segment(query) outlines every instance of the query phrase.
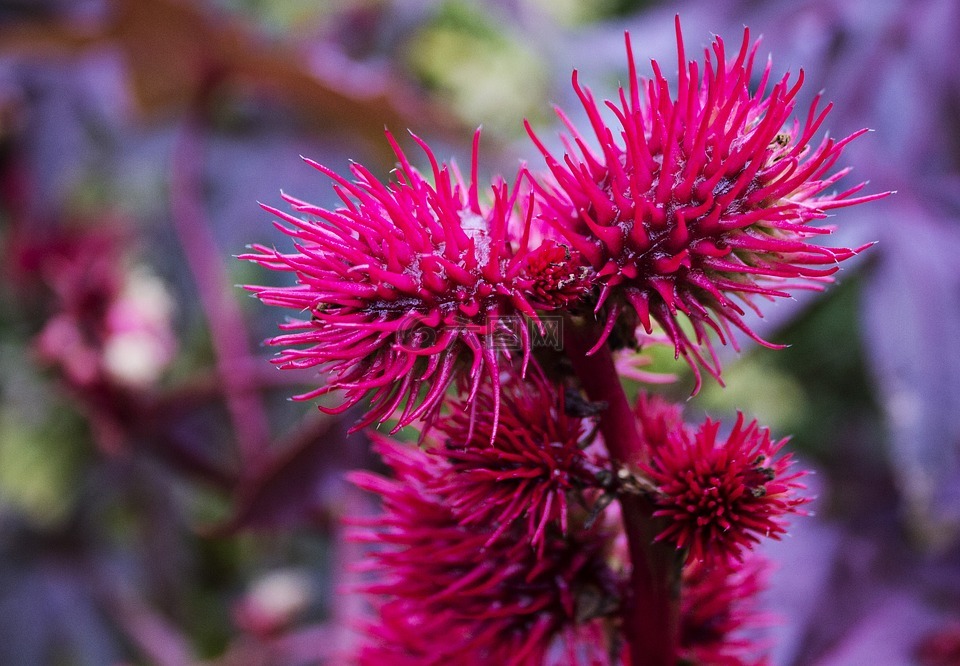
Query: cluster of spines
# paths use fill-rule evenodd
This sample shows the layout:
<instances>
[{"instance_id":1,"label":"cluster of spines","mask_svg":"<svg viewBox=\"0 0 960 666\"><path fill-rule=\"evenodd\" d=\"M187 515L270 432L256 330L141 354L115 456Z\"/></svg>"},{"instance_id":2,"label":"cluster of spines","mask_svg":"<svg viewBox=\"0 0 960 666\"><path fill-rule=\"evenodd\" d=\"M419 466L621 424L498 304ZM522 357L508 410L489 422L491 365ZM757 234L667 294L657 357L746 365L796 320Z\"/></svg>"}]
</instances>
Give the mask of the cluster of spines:
<instances>
[{"instance_id":1,"label":"cluster of spines","mask_svg":"<svg viewBox=\"0 0 960 666\"><path fill-rule=\"evenodd\" d=\"M642 81L638 76L628 35L629 87L619 91L619 101L603 103L615 114L619 126L611 129L602 118L599 104L573 73L573 86L587 114L601 154L595 154L563 112L557 111L571 135L564 138L566 154L558 160L526 125L545 160L552 180L531 178L542 216L565 242L574 247L594 273L598 291L593 309L606 320L596 346L602 345L628 306L648 334L656 322L674 343L677 355L689 360L699 381L700 366L719 379L720 370L708 330L723 344L736 344L731 325L760 343L774 347L757 336L744 321L745 306L758 311L753 298L788 298L790 289L815 287L837 269L837 264L860 250L830 248L809 243L808 238L831 230L807 224L826 217L826 211L886 196L882 194L855 197L863 183L838 193L823 194L850 170L826 176L846 145L867 130L861 130L841 140L826 138L815 148L809 147L831 107L819 110L819 95L812 104L805 122L788 125L804 78L802 72L792 86L787 74L766 91L772 70L768 62L755 93L749 89L756 48L746 31L737 57L729 63L720 37L705 54L702 74L696 61L687 61L677 22L679 81L675 100L657 62L653 62L654 79ZM679 314L691 325L693 339L680 321Z\"/></svg>"},{"instance_id":2,"label":"cluster of spines","mask_svg":"<svg viewBox=\"0 0 960 666\"><path fill-rule=\"evenodd\" d=\"M864 132L813 143L829 111L816 95L804 120L791 120L804 77L772 79L769 61L751 90L757 45L746 32L732 61L718 37L701 62L687 61L677 20L679 79L675 97L656 61L652 80L639 79L628 35L629 84L615 100L599 104L573 73L573 84L601 152L595 153L563 112L565 155L558 160L526 125L547 164L547 175L521 169L515 184L493 183L489 206L480 202L476 135L469 183L414 136L430 163L432 183L415 170L389 133L399 164L395 182L385 185L360 165L352 164L353 182L312 161L331 180L344 206L331 211L284 196L302 218L265 207L291 226L276 225L298 242L291 255L259 246L244 258L297 276L294 288L251 287L264 303L305 311L310 319L284 325L289 332L276 338L282 367L324 367L330 381L301 399L344 391L338 412L370 400L355 429L396 418L396 429L419 422L426 451L378 438L377 446L395 479L357 472L353 481L383 498L383 514L355 531L354 538L377 545L366 591L382 600L361 662L550 664L563 641L568 662L611 663L616 652L605 627L624 591L609 552L620 535L598 516L614 493L643 492L660 541L675 546L683 585L681 656L692 663L749 664L751 645L732 636L754 619L749 603L761 586L763 566L751 550L761 537L780 537L788 515L803 513L802 476L766 430L740 416L729 432L710 419L696 429L684 423L678 407L641 396L636 414L643 447L635 461L610 461L595 452L594 434L534 358L527 322L539 326L542 312L557 310L569 319L598 318L594 346L637 347L658 328L693 369L699 389L701 368L721 379L713 341L736 346L734 328L765 346L743 318L749 308L760 314L757 300L789 297L794 289L819 289L845 260L863 249L832 248L809 242L832 228L814 225L833 209L879 198L887 193L859 196L862 183L840 192L830 191L849 169L829 174L847 144ZM496 344L500 334L520 340L515 349ZM522 317L524 325L497 330L510 317ZM617 127L603 121L601 105L613 112ZM634 482L628 490L616 484L622 473Z\"/></svg>"},{"instance_id":3,"label":"cluster of spines","mask_svg":"<svg viewBox=\"0 0 960 666\"><path fill-rule=\"evenodd\" d=\"M296 240L295 252L284 253L258 245L243 257L268 268L296 274L297 284L291 287L249 287L264 303L303 312L309 317L282 325L287 333L268 341L283 348L276 363L285 368L321 367L328 372L328 383L297 398L312 399L334 392L343 393L342 403L325 411L338 413L369 399L369 408L354 430L396 418L396 430L419 420L434 421L451 386L473 397L485 379L496 388L507 349L495 345L498 335L518 335L521 366L530 364L530 340L528 326L515 324L516 318L537 320L537 310L549 310L569 300L569 281L556 271L555 251L545 247L532 252L527 245L533 207L518 200L520 188L498 180L491 188L492 205L481 205L477 182L478 133L475 138L470 184L466 184L457 169L439 164L425 143L414 137L430 161L433 183L428 182L411 164L394 139L387 134L399 162L395 183L384 184L360 164L352 164L353 182L314 162L307 162L332 180L343 206L331 211L284 195L299 217L270 207L263 207L288 225L276 223L277 228Z\"/></svg>"}]
</instances>

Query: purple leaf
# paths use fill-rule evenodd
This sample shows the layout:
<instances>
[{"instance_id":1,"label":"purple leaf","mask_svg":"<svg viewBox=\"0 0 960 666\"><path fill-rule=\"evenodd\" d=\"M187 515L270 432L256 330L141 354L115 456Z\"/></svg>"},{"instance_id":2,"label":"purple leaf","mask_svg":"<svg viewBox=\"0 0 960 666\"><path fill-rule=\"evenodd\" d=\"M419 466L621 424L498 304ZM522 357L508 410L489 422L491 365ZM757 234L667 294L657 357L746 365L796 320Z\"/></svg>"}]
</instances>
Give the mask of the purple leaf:
<instances>
[{"instance_id":1,"label":"purple leaf","mask_svg":"<svg viewBox=\"0 0 960 666\"><path fill-rule=\"evenodd\" d=\"M112 616L141 654L149 658L149 663L159 666L188 666L196 661L193 657L186 637L158 613L131 595L118 595L110 601Z\"/></svg>"},{"instance_id":2,"label":"purple leaf","mask_svg":"<svg viewBox=\"0 0 960 666\"><path fill-rule=\"evenodd\" d=\"M883 227L877 267L864 289L863 311L868 354L891 433L894 472L899 479L918 533L933 542L945 542L955 537L960 525L960 348L960 235L954 221L936 218L903 196L894 222Z\"/></svg>"},{"instance_id":3,"label":"purple leaf","mask_svg":"<svg viewBox=\"0 0 960 666\"><path fill-rule=\"evenodd\" d=\"M115 663L121 656L120 648L96 601L96 591L88 578L65 562L49 559L26 571L21 570L15 574L16 579L11 586L5 585L0 600L0 663L27 666L39 666L60 661L81 666Z\"/></svg>"},{"instance_id":4,"label":"purple leaf","mask_svg":"<svg viewBox=\"0 0 960 666\"><path fill-rule=\"evenodd\" d=\"M771 661L776 664L791 664L802 650L807 629L816 623L820 612L820 603L827 590L843 536L840 530L812 517L793 519L787 536L781 541L769 541L764 544L763 554L770 558L774 566L770 580L770 586L765 596L765 605L773 615L772 627L767 633L772 640Z\"/></svg>"},{"instance_id":5,"label":"purple leaf","mask_svg":"<svg viewBox=\"0 0 960 666\"><path fill-rule=\"evenodd\" d=\"M847 666L855 664L873 664L887 666L911 666L917 663L915 658L916 646L922 637L942 623L942 616L910 595L902 591L888 591L886 597L828 654L817 662L818 666Z\"/></svg>"}]
</instances>

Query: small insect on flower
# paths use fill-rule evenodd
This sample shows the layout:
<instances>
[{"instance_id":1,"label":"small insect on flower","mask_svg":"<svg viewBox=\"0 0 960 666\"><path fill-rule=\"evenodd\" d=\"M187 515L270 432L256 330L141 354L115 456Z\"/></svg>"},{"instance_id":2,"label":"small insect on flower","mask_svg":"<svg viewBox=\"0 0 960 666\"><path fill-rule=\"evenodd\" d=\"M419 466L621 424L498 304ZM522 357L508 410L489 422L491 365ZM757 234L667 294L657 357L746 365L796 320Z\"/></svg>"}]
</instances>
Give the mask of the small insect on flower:
<instances>
[{"instance_id":1,"label":"small insect on flower","mask_svg":"<svg viewBox=\"0 0 960 666\"><path fill-rule=\"evenodd\" d=\"M450 385L473 397L485 380L492 384L494 433L499 416L499 380L501 364L511 351L495 343L500 336L519 334L519 347L513 354L525 369L530 360L530 336L527 326L498 327L528 317L537 322L537 309L549 310L566 301L569 282L557 278L557 262L570 254L555 244L527 250L532 212L528 197L518 196L519 188L498 180L491 186L491 204L482 203L477 183L479 131L474 138L470 180L466 183L457 168L438 163L426 143L414 136L430 163L432 183L415 169L390 134L386 134L399 162L395 182L383 183L360 164L351 164L353 182L312 161L307 162L331 179L343 206L330 211L284 195L299 217L263 206L290 226L275 225L295 240L295 252L285 253L259 245L242 257L271 269L295 274L298 283L291 287L248 286L264 303L306 313L308 318L284 324L285 333L268 342L284 348L276 362L283 368L323 367L329 374L328 383L297 398L308 399L343 390L342 403L325 411L339 413L369 397L369 410L352 430L397 417L396 430L421 418L428 423L435 419Z\"/></svg>"},{"instance_id":2,"label":"small insect on flower","mask_svg":"<svg viewBox=\"0 0 960 666\"><path fill-rule=\"evenodd\" d=\"M679 74L675 98L656 60L652 80L639 79L628 34L629 86L619 91L619 99L599 104L573 73L573 86L586 112L601 152L595 154L561 109L556 111L569 131L562 160L554 156L527 125L528 132L545 158L549 176L531 179L543 221L576 250L592 270L598 289L592 308L606 322L594 349L605 343L621 319L650 333L656 321L693 369L699 389L701 366L719 380L720 368L710 338L710 329L722 344L736 344L731 326L768 347L744 322L745 307L760 313L754 299L788 297L791 289L818 289L838 268L838 264L863 249L830 248L807 242L810 238L829 233L832 228L809 224L825 218L830 210L883 197L887 192L857 197L863 182L838 193L831 189L850 169L829 173L846 145L868 130L861 130L841 140L827 138L814 142L831 105L820 109L817 95L804 121L792 118L804 72L791 84L789 73L771 84L771 64L766 65L754 92L751 86L756 48L746 30L739 50L730 61L723 40L718 37L701 62L687 61L678 18L676 22ZM618 126L608 126L599 112L604 104L615 114Z\"/></svg>"}]
</instances>

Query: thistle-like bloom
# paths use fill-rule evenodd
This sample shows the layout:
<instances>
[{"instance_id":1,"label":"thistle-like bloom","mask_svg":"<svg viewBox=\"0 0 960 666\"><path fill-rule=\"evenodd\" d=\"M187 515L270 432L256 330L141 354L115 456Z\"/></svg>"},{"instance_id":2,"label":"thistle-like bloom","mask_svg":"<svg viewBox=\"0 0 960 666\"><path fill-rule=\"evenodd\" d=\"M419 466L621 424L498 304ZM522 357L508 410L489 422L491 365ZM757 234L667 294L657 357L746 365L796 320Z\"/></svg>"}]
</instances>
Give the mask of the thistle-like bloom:
<instances>
[{"instance_id":1,"label":"thistle-like bloom","mask_svg":"<svg viewBox=\"0 0 960 666\"><path fill-rule=\"evenodd\" d=\"M386 420L399 411L397 429L418 419L434 419L451 384L474 395L486 377L494 386L494 423L499 409L498 385L503 350L496 347L498 336L519 334L524 367L529 359L529 330L515 321L522 316L536 318L535 308L549 309L564 301L565 285L555 274L555 246L544 246L531 253L527 248L532 209L519 213L518 190L498 181L492 188L492 205L481 205L477 180L477 148L480 134L475 135L470 183L466 183L456 169L439 164L425 143L414 136L431 163L433 184L415 170L390 134L386 135L399 161L396 181L385 185L359 164L352 164L353 183L314 161L307 161L331 179L344 207L328 210L284 196L301 218L263 206L291 226L275 225L296 241L296 251L288 254L260 246L243 257L270 269L293 273L298 283L291 287L249 287L264 303L305 312L310 318L283 325L288 332L269 341L284 348L276 362L284 368L322 367L330 373L327 384L297 398L309 399L335 391L344 391L343 403L326 411L339 413L370 396L370 409L353 430Z\"/></svg>"},{"instance_id":2,"label":"thistle-like bloom","mask_svg":"<svg viewBox=\"0 0 960 666\"><path fill-rule=\"evenodd\" d=\"M648 457L655 451L676 439L685 437L687 427L684 421L681 407L655 394L646 394L641 392L637 397L637 401L634 412L637 419L638 428Z\"/></svg>"},{"instance_id":3,"label":"thistle-like bloom","mask_svg":"<svg viewBox=\"0 0 960 666\"><path fill-rule=\"evenodd\" d=\"M659 416L639 418L650 457L639 467L657 490L654 497L656 509L653 515L667 520L667 527L655 538L687 551L687 562L739 559L762 537L779 538L785 531L785 515L803 512L801 507L811 500L798 492L806 487L798 480L806 473L792 471L791 453L776 457L787 440L772 441L769 432L753 421L746 425L741 413L726 440L719 438L721 423L708 420L694 432L675 419L679 415L661 407Z\"/></svg>"},{"instance_id":4,"label":"thistle-like bloom","mask_svg":"<svg viewBox=\"0 0 960 666\"><path fill-rule=\"evenodd\" d=\"M854 197L864 183L836 193L832 188L850 169L828 175L846 145L867 130L861 130L841 140L814 141L831 106L820 109L818 95L804 120L791 120L804 72L791 84L789 73L771 85L770 63L764 69L755 92L751 91L756 44L751 45L747 30L738 54L729 62L723 41L718 37L701 63L687 61L677 19L679 78L676 98L671 97L668 84L655 61L652 80L639 80L628 35L629 87L620 89L619 101L604 103L617 116L618 126L608 127L591 92L579 84L575 71L572 83L587 114L601 152L594 153L560 109L558 113L573 137L563 137L567 153L559 160L527 129L545 158L554 183L534 182L543 218L591 267L600 290L594 304L596 313L605 315L605 326L597 346L604 343L621 315L650 332L655 320L694 370L699 388L699 365L718 378L720 370L707 330L712 328L722 344L735 343L730 325L765 345L742 319L745 306L758 311L753 299L786 297L792 288L815 288L858 250L822 247L808 242L810 236L829 233L831 229L809 224L826 217L828 211L886 196L882 194ZM680 314L691 323L693 337L682 328Z\"/></svg>"},{"instance_id":5,"label":"thistle-like bloom","mask_svg":"<svg viewBox=\"0 0 960 666\"><path fill-rule=\"evenodd\" d=\"M564 536L552 531L542 557L529 546L529 539L510 532L490 542L496 524L463 524L451 492L455 492L449 477L458 473L442 454L378 438L376 447L394 474L393 480L360 471L351 477L357 485L382 496L383 515L354 527L352 539L378 545L365 568L374 577L363 590L382 599L379 622L366 628L371 641L360 653L361 664L469 664L540 665L560 641L582 641L582 627L599 613L610 613L613 606L595 600L615 598L615 585L602 555L607 539L597 530ZM584 662L571 649L571 663L597 663L595 659Z\"/></svg>"},{"instance_id":6,"label":"thistle-like bloom","mask_svg":"<svg viewBox=\"0 0 960 666\"><path fill-rule=\"evenodd\" d=\"M535 368L525 381L515 376L503 385L500 427L494 435L492 418L494 399L489 388L482 389L471 403L455 404L450 414L437 425L446 442L440 452L447 457L456 473L448 476L450 486L447 490L463 525L494 526L487 545L497 539L518 520L526 519L523 530L542 557L548 539L547 527L556 524L565 535L568 530L568 494L600 485L599 476L605 464L602 457L586 451L592 436L589 421L566 413L564 393Z\"/></svg>"},{"instance_id":7,"label":"thistle-like bloom","mask_svg":"<svg viewBox=\"0 0 960 666\"><path fill-rule=\"evenodd\" d=\"M691 562L683 569L681 600L681 653L685 663L707 666L759 666L768 662L759 654L758 646L744 632L766 625L768 619L757 607L757 596L765 587L768 564L761 556L753 555L744 561L732 560L713 565L702 562Z\"/></svg>"}]
</instances>

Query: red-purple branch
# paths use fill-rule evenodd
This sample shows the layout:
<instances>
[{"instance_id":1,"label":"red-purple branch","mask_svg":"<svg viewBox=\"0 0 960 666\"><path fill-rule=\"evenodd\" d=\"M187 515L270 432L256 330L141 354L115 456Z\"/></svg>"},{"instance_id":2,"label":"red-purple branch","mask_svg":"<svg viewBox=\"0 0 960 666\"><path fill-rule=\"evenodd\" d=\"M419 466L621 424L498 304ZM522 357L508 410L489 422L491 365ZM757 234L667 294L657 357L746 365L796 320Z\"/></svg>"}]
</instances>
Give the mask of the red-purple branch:
<instances>
[{"instance_id":1,"label":"red-purple branch","mask_svg":"<svg viewBox=\"0 0 960 666\"><path fill-rule=\"evenodd\" d=\"M239 455L245 469L261 457L269 438L269 428L266 415L255 385L233 371L235 364L246 365L250 357L246 327L239 307L229 286L228 273L203 210L199 191L201 154L199 147L199 130L194 119L188 119L175 148L171 178L171 202L173 226L183 249L199 293L200 301L207 318L218 371L239 449Z\"/></svg>"},{"instance_id":2,"label":"red-purple branch","mask_svg":"<svg viewBox=\"0 0 960 666\"><path fill-rule=\"evenodd\" d=\"M630 588L625 596L623 608L623 634L630 648L630 661L633 666L675 666L679 641L679 560L675 549L667 545L653 543L656 531L649 501L641 495L625 493L619 497L631 561ZM624 392L609 346L604 345L591 356L586 354L600 334L593 325L579 325L568 318L565 323L565 349L584 390L591 401L608 403L608 407L601 413L599 428L613 461L632 470L643 454L643 447L634 414Z\"/></svg>"}]
</instances>

